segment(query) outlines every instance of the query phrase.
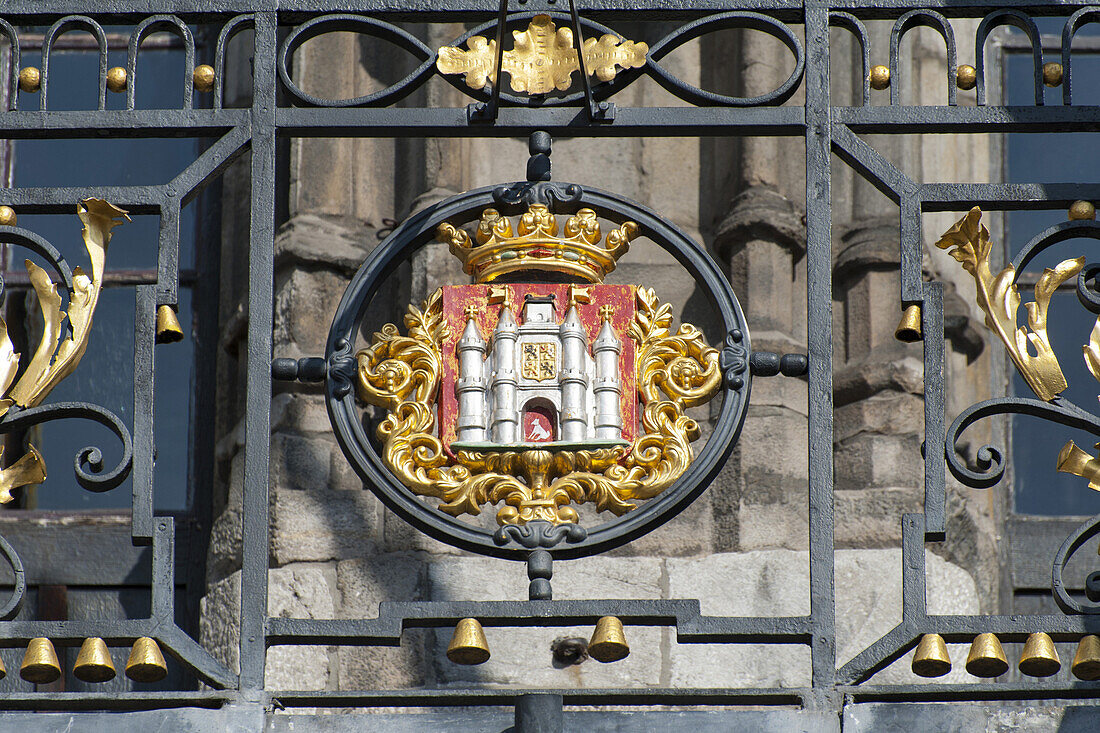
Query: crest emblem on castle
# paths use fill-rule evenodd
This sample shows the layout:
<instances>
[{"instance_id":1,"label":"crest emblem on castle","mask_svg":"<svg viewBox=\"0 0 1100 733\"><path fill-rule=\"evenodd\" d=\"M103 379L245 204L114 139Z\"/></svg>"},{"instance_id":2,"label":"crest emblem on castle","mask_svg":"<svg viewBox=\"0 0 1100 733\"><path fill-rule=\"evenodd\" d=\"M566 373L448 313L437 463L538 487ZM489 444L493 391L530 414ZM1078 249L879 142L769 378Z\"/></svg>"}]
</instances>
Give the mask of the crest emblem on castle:
<instances>
[{"instance_id":1,"label":"crest emblem on castle","mask_svg":"<svg viewBox=\"0 0 1100 733\"><path fill-rule=\"evenodd\" d=\"M622 444L622 388L619 360L623 347L610 322L611 306L605 306L605 316L594 341L581 321L575 302L558 304L555 293L543 296L527 293L517 319L509 302L500 306L496 324L488 340L482 335L472 309L457 345L459 372L455 388L457 399L457 447L488 447L548 443L577 447Z\"/></svg>"}]
</instances>

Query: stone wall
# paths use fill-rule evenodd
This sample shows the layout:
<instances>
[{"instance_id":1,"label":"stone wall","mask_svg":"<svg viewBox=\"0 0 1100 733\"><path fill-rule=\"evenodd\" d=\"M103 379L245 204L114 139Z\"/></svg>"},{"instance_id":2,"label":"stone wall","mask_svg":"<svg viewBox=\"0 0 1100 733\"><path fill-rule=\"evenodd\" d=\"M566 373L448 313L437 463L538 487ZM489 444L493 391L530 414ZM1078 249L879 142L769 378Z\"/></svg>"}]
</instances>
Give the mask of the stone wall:
<instances>
[{"instance_id":1,"label":"stone wall","mask_svg":"<svg viewBox=\"0 0 1100 733\"><path fill-rule=\"evenodd\" d=\"M837 530L837 557L839 661L844 661L900 619L900 514L920 510L922 497L923 378L920 345L906 346L892 339L898 316L896 208L838 164L834 193ZM807 546L806 383L798 378L757 378L741 441L712 487L672 523L604 557L555 564L554 598L701 598L704 614L803 614L808 612ZM319 389L278 383L272 400L270 614L306 618L374 617L380 600L526 598L523 566L465 554L421 535L382 507L352 472L333 439ZM620 193L658 210L708 247L729 276L747 316L755 350L806 353L804 157L802 139L754 138L727 140L609 138L554 141L554 178ZM461 190L524 177L527 140L445 139L399 141L307 139L290 145L288 212L276 241L274 355L292 357L323 354L329 324L350 275L391 225L417 209ZM450 633L406 633L400 649L293 647L270 650L267 681L270 688L320 689L485 684L539 686L802 685L810 679L806 647L712 647L678 644L669 629L630 629L631 657L619 663L554 667L548 647L557 635L589 636L590 629L489 629L493 660L478 668L455 667L442 655ZM226 409L218 424L219 498L208 567L209 591L203 603L202 642L235 665L239 586L243 427L234 397L243 385L236 345L248 322L241 301L246 279L241 257L225 248L224 353L219 370ZM994 509L953 487L950 541L929 555L929 603L933 612L970 613L997 606ZM790 73L786 49L749 33L686 47L667 61L673 73L721 91L753 95ZM294 67L300 88L346 97L359 96L400 72L349 35L335 34L305 44ZM721 336L698 285L664 251L639 240L608 282L645 283L717 344ZM419 301L441 284L464 282L459 265L441 245L429 245L402 269L370 308L368 330L399 319L405 303ZM227 173L224 242L244 241L247 162ZM679 104L656 85L641 80L615 98L622 106ZM432 83L412 101L460 107L466 100L446 85ZM967 404L989 387L983 355L966 370ZM920 160L920 143L876 139L873 143L910 160ZM952 340L952 376L970 361L975 340ZM966 329L973 311L953 293L947 300ZM879 676L898 682L912 678L902 661ZM837 72L834 93L843 97L859 85ZM440 41L458 36L455 28L433 28ZM857 68L838 51L833 69ZM695 416L709 433L710 415L704 407Z\"/></svg>"}]
</instances>

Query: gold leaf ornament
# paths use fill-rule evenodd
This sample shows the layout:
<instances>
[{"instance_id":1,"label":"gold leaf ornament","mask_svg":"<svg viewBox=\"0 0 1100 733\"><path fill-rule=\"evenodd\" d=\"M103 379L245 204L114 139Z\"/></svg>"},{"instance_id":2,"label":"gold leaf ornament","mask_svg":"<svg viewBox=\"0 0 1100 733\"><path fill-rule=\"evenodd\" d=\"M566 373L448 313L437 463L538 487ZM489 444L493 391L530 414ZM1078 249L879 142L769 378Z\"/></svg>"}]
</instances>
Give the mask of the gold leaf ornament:
<instances>
[{"instance_id":1,"label":"gold leaf ornament","mask_svg":"<svg viewBox=\"0 0 1100 733\"><path fill-rule=\"evenodd\" d=\"M82 236L90 260L91 276L87 275L80 266L73 269L73 289L69 296L68 314L61 310L62 300L56 284L47 271L30 260L24 261L30 281L38 299L43 321L41 338L27 367L16 383L11 385L19 366L20 355L15 353L5 322L0 318L0 384L4 396L0 401L0 417L13 406L32 407L39 404L59 382L75 370L86 350L94 313L102 286L107 247L114 227L130 219L125 211L103 200L90 198L80 202L76 211L83 224ZM12 501L11 490L19 486L42 483L46 477L44 464L40 455L32 445L29 451L11 466L0 471L0 504Z\"/></svg>"},{"instance_id":2,"label":"gold leaf ornament","mask_svg":"<svg viewBox=\"0 0 1100 733\"><path fill-rule=\"evenodd\" d=\"M579 69L572 28L557 28L550 15L536 15L525 30L512 32L513 48L503 52L502 69L509 74L511 88L515 91L535 95L568 90L572 84L572 75ZM497 55L496 40L473 35L466 43L468 49L446 46L439 49L436 66L443 74L464 74L466 85L472 89L482 89L489 83L496 83L497 75L495 67ZM612 80L620 69L639 68L645 64L649 49L648 44L621 39L610 33L598 38L586 38L582 45L585 73L604 82Z\"/></svg>"},{"instance_id":3,"label":"gold leaf ornament","mask_svg":"<svg viewBox=\"0 0 1100 733\"><path fill-rule=\"evenodd\" d=\"M979 207L974 207L936 242L937 247L948 251L974 279L976 288L976 302L986 315L985 323L1001 340L1021 375L1040 399L1050 402L1068 386L1047 334L1047 320L1051 296L1062 283L1078 274L1084 265L1084 257L1065 260L1052 269L1045 269L1035 286L1035 300L1026 304L1028 318L1027 327L1017 326L1017 314L1021 300L1015 281L1016 271L1010 264L994 277L990 268L989 260L992 247L988 230L980 221L982 213Z\"/></svg>"}]
</instances>

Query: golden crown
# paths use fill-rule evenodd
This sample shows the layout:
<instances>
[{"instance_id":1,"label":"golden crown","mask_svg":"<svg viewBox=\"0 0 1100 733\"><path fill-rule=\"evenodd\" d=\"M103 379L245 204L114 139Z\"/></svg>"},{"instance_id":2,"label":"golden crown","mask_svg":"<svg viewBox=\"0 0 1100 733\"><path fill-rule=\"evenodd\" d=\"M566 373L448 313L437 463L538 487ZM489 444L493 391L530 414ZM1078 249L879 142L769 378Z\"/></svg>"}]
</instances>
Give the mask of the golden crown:
<instances>
[{"instance_id":1,"label":"golden crown","mask_svg":"<svg viewBox=\"0 0 1100 733\"><path fill-rule=\"evenodd\" d=\"M520 218L513 235L512 222L494 209L484 210L472 240L469 233L445 222L437 228L437 240L449 245L450 252L463 261L464 271L474 276L478 283L490 282L506 274L523 271L537 271L561 274L600 284L606 274L614 270L618 258L627 252L630 243L641 231L637 223L627 221L609 233L601 243L601 230L596 213L590 209L581 209L566 221L563 237L559 236L557 219L544 204L532 204Z\"/></svg>"}]
</instances>

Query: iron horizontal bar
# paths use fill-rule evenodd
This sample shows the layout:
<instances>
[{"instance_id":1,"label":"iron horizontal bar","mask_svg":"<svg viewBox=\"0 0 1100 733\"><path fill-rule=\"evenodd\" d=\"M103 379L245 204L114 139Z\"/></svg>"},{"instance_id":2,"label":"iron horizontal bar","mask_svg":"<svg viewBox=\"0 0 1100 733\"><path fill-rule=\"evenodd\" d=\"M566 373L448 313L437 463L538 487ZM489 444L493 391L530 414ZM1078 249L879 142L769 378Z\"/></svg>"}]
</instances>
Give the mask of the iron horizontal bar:
<instances>
[{"instance_id":1,"label":"iron horizontal bar","mask_svg":"<svg viewBox=\"0 0 1100 733\"><path fill-rule=\"evenodd\" d=\"M676 626L679 641L686 643L805 643L809 642L810 622L809 617L743 618L700 616L698 600L587 600L578 601L406 602L382 602L376 619L295 619L279 617L269 617L266 626L269 645L351 644L389 646L399 644L402 630L409 628L447 628L464 618L477 618L484 627L558 627L593 624L603 616L615 616L628 626Z\"/></svg>"},{"instance_id":2,"label":"iron horizontal bar","mask_svg":"<svg viewBox=\"0 0 1100 733\"><path fill-rule=\"evenodd\" d=\"M849 126L855 133L974 133L1007 132L1045 133L1056 132L1083 132L1100 130L1100 106L1042 106L969 107L961 106L882 106L836 107L831 111L833 121Z\"/></svg>"},{"instance_id":3,"label":"iron horizontal bar","mask_svg":"<svg viewBox=\"0 0 1100 733\"><path fill-rule=\"evenodd\" d=\"M939 616L930 616L914 622L910 626L918 635L924 631L938 633L948 642L969 642L979 633L995 633L1002 641L1015 642L1025 641L1030 633L1045 632L1056 641L1077 641L1083 634L1100 634L1100 616L1048 614L1044 615Z\"/></svg>"},{"instance_id":4,"label":"iron horizontal bar","mask_svg":"<svg viewBox=\"0 0 1100 733\"><path fill-rule=\"evenodd\" d=\"M852 703L889 702L958 702L963 701L1085 699L1100 697L1100 683L1075 682L1073 687L1067 687L1065 682L1052 681L1020 685L1013 683L984 683L945 685L927 684L896 686L843 686L836 688Z\"/></svg>"},{"instance_id":5,"label":"iron horizontal bar","mask_svg":"<svg viewBox=\"0 0 1100 733\"><path fill-rule=\"evenodd\" d=\"M1100 200L1100 183L988 183L984 184L937 183L921 185L918 190L922 211L951 211L980 206L984 209L1004 211L1066 208L1076 200Z\"/></svg>"},{"instance_id":6,"label":"iron horizontal bar","mask_svg":"<svg viewBox=\"0 0 1100 733\"><path fill-rule=\"evenodd\" d=\"M80 646L87 637L100 637L109 645L121 646L130 644L138 638L145 636L156 637L174 627L164 625L156 620L148 619L105 620L30 621L14 621L4 622L0 639L0 647L15 647L24 645L32 638L45 637L50 639L53 643L64 646Z\"/></svg>"},{"instance_id":7,"label":"iron horizontal bar","mask_svg":"<svg viewBox=\"0 0 1100 733\"><path fill-rule=\"evenodd\" d=\"M299 20L325 13L348 12L349 4L341 0L230 0L178 0L163 2L152 0L118 0L108 5L105 12L91 14L100 21L132 21L154 13L171 13L188 22L205 21L215 17L278 10L283 22ZM698 0L689 4L657 3L647 7L625 0L589 0L577 3L578 13L593 18L615 15L659 19L683 19L734 10L772 11L788 19L800 18L802 5L781 0ZM402 0L373 0L354 8L372 16L389 20L446 21L467 20L491 20L499 11L499 0L434 0L430 3ZM42 0L9 0L5 3L3 15L24 24L41 24L69 14L88 14L88 6L69 0L53 2L44 10ZM550 4L542 2L527 9L558 9Z\"/></svg>"},{"instance_id":8,"label":"iron horizontal bar","mask_svg":"<svg viewBox=\"0 0 1100 733\"><path fill-rule=\"evenodd\" d=\"M116 287L129 287L139 285L154 284L158 282L157 269L149 269L125 269L105 270L103 277L103 286L107 288ZM29 275L22 271L6 271L1 273L3 280L4 290L29 290L31 286ZM195 269L185 269L180 271L180 285L191 286L195 284L197 278Z\"/></svg>"},{"instance_id":9,"label":"iron horizontal bar","mask_svg":"<svg viewBox=\"0 0 1100 733\"><path fill-rule=\"evenodd\" d=\"M707 705L801 705L809 692L799 688L747 688L743 689L647 688L636 689L514 689L450 689L442 688L374 691L279 691L270 693L272 701L286 707L331 706L363 707L380 706L436 707L465 705L474 706L489 706L510 705L521 695L538 694L561 695L564 705L667 705L684 704Z\"/></svg>"},{"instance_id":10,"label":"iron horizontal bar","mask_svg":"<svg viewBox=\"0 0 1100 733\"><path fill-rule=\"evenodd\" d=\"M803 135L804 113L803 107L769 107L747 108L689 107L618 108L613 121L590 124L585 109L574 107L517 108L506 107L499 110L496 121L491 124L468 121L466 108L393 108L371 109L283 108L276 111L276 125L282 135L334 137L446 136L451 137L504 137L525 136L535 130L543 130L557 137L575 136L598 137L661 135L705 136L726 135Z\"/></svg>"},{"instance_id":11,"label":"iron horizontal bar","mask_svg":"<svg viewBox=\"0 0 1100 733\"><path fill-rule=\"evenodd\" d=\"M235 696L224 691L150 691L128 692L121 691L101 692L56 692L0 693L0 710L148 710L162 708L191 707L217 708L233 700Z\"/></svg>"},{"instance_id":12,"label":"iron horizontal bar","mask_svg":"<svg viewBox=\"0 0 1100 733\"><path fill-rule=\"evenodd\" d=\"M142 186L101 186L65 187L0 188L0 204L15 207L18 214L73 214L78 202L88 197L103 198L133 214L158 214L166 195L164 184Z\"/></svg>"},{"instance_id":13,"label":"iron horizontal bar","mask_svg":"<svg viewBox=\"0 0 1100 733\"><path fill-rule=\"evenodd\" d=\"M47 139L70 138L212 137L221 136L232 128L249 124L250 109L143 110L0 111L0 139Z\"/></svg>"},{"instance_id":14,"label":"iron horizontal bar","mask_svg":"<svg viewBox=\"0 0 1100 733\"><path fill-rule=\"evenodd\" d=\"M116 0L108 5L106 11L93 15L102 21L126 21L157 13L172 13L189 22L244 13L279 11L282 16L307 17L329 12L347 12L349 3L339 0L217 0L178 0L163 2L152 0ZM772 0L696 0L689 4L664 2L642 5L626 0L586 0L577 3L578 13L593 19L616 15L629 15L634 18L663 19L687 18L734 10L773 11L776 16L800 16L804 4ZM499 0L436 0L427 4L416 0L374 0L360 8L373 16L392 20L447 21L453 20L492 19L499 9ZM994 5L989 2L957 2L952 0L927 0L919 7L936 10L950 17L977 17L1000 8L1025 8L1031 15L1067 15L1076 9L1090 5L1086 0L1035 3L1024 0L1004 0ZM4 15L13 17L21 23L42 23L65 15L87 13L87 5L71 0L53 2L45 12L41 0L6 0ZM862 18L896 18L914 7L909 0L839 0L830 4L831 9L846 10ZM540 3L529 9L552 7L548 4Z\"/></svg>"}]
</instances>

